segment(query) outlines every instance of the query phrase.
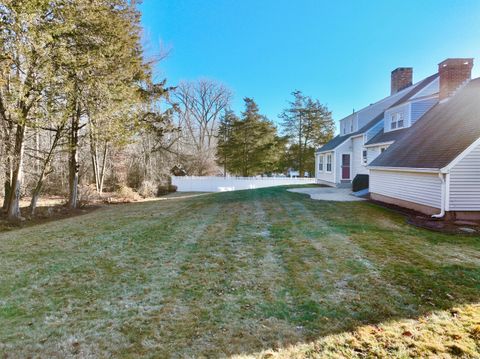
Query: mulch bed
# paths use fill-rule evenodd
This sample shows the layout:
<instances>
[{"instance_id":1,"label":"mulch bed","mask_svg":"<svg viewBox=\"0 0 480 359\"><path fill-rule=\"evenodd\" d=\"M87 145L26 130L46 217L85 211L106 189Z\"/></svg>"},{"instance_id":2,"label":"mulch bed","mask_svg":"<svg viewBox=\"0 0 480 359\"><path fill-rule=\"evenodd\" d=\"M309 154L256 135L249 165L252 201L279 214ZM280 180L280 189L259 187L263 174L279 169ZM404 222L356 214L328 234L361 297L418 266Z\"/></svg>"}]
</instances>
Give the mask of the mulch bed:
<instances>
[{"instance_id":1,"label":"mulch bed","mask_svg":"<svg viewBox=\"0 0 480 359\"><path fill-rule=\"evenodd\" d=\"M35 215L31 217L28 207L22 208L21 209L23 220L15 222L11 222L7 220L5 214L0 212L0 232L35 225L46 223L52 221L73 217L83 215L91 212L103 206L100 205L91 205L85 206L75 209L71 209L63 205L57 205L59 206L37 207Z\"/></svg>"},{"instance_id":2,"label":"mulch bed","mask_svg":"<svg viewBox=\"0 0 480 359\"><path fill-rule=\"evenodd\" d=\"M373 203L382 207L392 210L405 216L407 223L417 227L427 229L433 231L450 234L458 234L465 235L480 236L480 221L451 220L432 218L431 216L412 210L394 205L372 200L370 198L369 202Z\"/></svg>"}]
</instances>

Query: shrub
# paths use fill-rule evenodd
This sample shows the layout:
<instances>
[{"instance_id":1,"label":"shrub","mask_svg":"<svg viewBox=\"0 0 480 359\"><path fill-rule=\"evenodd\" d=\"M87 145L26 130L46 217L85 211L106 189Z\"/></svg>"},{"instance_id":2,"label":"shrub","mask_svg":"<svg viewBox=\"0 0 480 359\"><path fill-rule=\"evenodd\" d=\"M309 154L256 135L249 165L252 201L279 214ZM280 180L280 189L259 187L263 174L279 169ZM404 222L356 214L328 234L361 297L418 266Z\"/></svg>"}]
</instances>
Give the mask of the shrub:
<instances>
[{"instance_id":1,"label":"shrub","mask_svg":"<svg viewBox=\"0 0 480 359\"><path fill-rule=\"evenodd\" d=\"M141 199L140 195L131 188L127 186L120 186L116 192L115 193L115 197L121 199L125 202L127 202L136 201Z\"/></svg>"},{"instance_id":2,"label":"shrub","mask_svg":"<svg viewBox=\"0 0 480 359\"><path fill-rule=\"evenodd\" d=\"M95 185L90 184L92 185L79 185L78 188L78 198L80 206L84 206L90 203L101 200L101 196L96 190L96 189Z\"/></svg>"},{"instance_id":3,"label":"shrub","mask_svg":"<svg viewBox=\"0 0 480 359\"><path fill-rule=\"evenodd\" d=\"M156 184L152 181L143 181L138 191L138 192L141 196L145 198L154 197L157 195L157 188Z\"/></svg>"},{"instance_id":4,"label":"shrub","mask_svg":"<svg viewBox=\"0 0 480 359\"><path fill-rule=\"evenodd\" d=\"M161 196L169 194L177 191L177 186L171 185L159 185L157 189L157 196Z\"/></svg>"},{"instance_id":5,"label":"shrub","mask_svg":"<svg viewBox=\"0 0 480 359\"><path fill-rule=\"evenodd\" d=\"M364 189L368 189L369 187L369 175L363 174L358 174L354 179L352 183L352 188L353 192L356 192Z\"/></svg>"}]
</instances>

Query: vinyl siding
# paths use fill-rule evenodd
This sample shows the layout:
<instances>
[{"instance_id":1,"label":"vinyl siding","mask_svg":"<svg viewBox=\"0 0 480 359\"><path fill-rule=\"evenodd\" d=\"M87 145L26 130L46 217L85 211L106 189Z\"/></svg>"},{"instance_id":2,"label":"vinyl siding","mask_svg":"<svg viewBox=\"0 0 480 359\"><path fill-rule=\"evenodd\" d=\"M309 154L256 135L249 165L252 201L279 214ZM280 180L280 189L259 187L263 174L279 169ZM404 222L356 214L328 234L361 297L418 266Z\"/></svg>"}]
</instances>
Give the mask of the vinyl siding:
<instances>
[{"instance_id":1,"label":"vinyl siding","mask_svg":"<svg viewBox=\"0 0 480 359\"><path fill-rule=\"evenodd\" d=\"M321 154L324 158L323 165L323 171L319 171L318 165L319 163L319 158L320 154L317 154L316 155L316 166L315 170L316 176L315 176L317 180L319 180L327 182L334 183L334 152L329 152L327 153ZM328 154L332 154L332 172L327 174L326 169L326 155Z\"/></svg>"},{"instance_id":2,"label":"vinyl siding","mask_svg":"<svg viewBox=\"0 0 480 359\"><path fill-rule=\"evenodd\" d=\"M450 193L449 210L454 211L480 211L480 145L479 145L450 170Z\"/></svg>"},{"instance_id":3,"label":"vinyl siding","mask_svg":"<svg viewBox=\"0 0 480 359\"><path fill-rule=\"evenodd\" d=\"M437 208L441 208L441 182L437 174L433 174L409 172L372 170L370 172L370 192L423 205Z\"/></svg>"},{"instance_id":4,"label":"vinyl siding","mask_svg":"<svg viewBox=\"0 0 480 359\"><path fill-rule=\"evenodd\" d=\"M420 91L414 96L411 98L413 99L428 96L430 96L439 92L439 78L437 78Z\"/></svg>"},{"instance_id":5,"label":"vinyl siding","mask_svg":"<svg viewBox=\"0 0 480 359\"><path fill-rule=\"evenodd\" d=\"M396 129L392 130L391 127L391 118L392 114L403 113L404 125L402 128L409 127L410 121L410 110L409 103L405 103L405 104L398 106L395 107L386 111L385 110L384 125L384 132L388 132L396 130Z\"/></svg>"},{"instance_id":6,"label":"vinyl siding","mask_svg":"<svg viewBox=\"0 0 480 359\"><path fill-rule=\"evenodd\" d=\"M438 102L438 98L430 98L432 99L427 99L419 101L413 102L412 101L411 108L411 124L409 125L412 125L429 110Z\"/></svg>"},{"instance_id":7,"label":"vinyl siding","mask_svg":"<svg viewBox=\"0 0 480 359\"><path fill-rule=\"evenodd\" d=\"M384 127L384 119L383 119L378 122L378 123L368 130L365 134L365 142L367 142L380 132Z\"/></svg>"},{"instance_id":8,"label":"vinyl siding","mask_svg":"<svg viewBox=\"0 0 480 359\"><path fill-rule=\"evenodd\" d=\"M363 144L364 146L364 136L359 137L352 138L352 158L351 179L353 180L357 174L368 174L368 171L365 165L362 164L362 153L364 149ZM368 157L368 151L367 153L367 159Z\"/></svg>"},{"instance_id":9,"label":"vinyl siding","mask_svg":"<svg viewBox=\"0 0 480 359\"><path fill-rule=\"evenodd\" d=\"M390 146L388 145L380 145L382 146L368 147L367 150L367 164L369 164L381 154L381 148L387 148Z\"/></svg>"}]
</instances>

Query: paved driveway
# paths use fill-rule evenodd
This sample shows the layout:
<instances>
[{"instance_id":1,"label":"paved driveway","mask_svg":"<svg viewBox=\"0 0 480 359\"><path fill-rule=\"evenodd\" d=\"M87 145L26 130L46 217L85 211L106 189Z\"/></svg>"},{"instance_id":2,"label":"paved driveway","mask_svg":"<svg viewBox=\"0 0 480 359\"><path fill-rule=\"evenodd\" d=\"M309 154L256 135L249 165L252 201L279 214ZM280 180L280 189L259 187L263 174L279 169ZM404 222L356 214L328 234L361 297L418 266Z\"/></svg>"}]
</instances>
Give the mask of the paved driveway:
<instances>
[{"instance_id":1,"label":"paved driveway","mask_svg":"<svg viewBox=\"0 0 480 359\"><path fill-rule=\"evenodd\" d=\"M312 188L306 188L288 189L288 191L292 192L308 194L311 198L315 200L334 201L344 202L355 201L362 201L366 199L361 198L351 195L351 188L344 188L322 187L314 187Z\"/></svg>"}]
</instances>

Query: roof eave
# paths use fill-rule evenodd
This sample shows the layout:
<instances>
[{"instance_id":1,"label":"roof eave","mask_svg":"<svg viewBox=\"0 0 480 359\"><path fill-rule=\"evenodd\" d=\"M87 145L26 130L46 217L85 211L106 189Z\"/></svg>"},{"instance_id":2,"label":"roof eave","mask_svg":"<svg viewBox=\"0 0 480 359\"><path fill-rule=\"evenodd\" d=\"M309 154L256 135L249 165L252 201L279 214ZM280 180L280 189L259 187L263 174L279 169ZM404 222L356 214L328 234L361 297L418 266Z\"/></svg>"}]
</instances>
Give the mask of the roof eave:
<instances>
[{"instance_id":1,"label":"roof eave","mask_svg":"<svg viewBox=\"0 0 480 359\"><path fill-rule=\"evenodd\" d=\"M438 173L442 170L438 168L426 168L406 167L398 167L378 166L367 166L368 169L373 170L395 171L400 172L412 172L433 173Z\"/></svg>"}]
</instances>

